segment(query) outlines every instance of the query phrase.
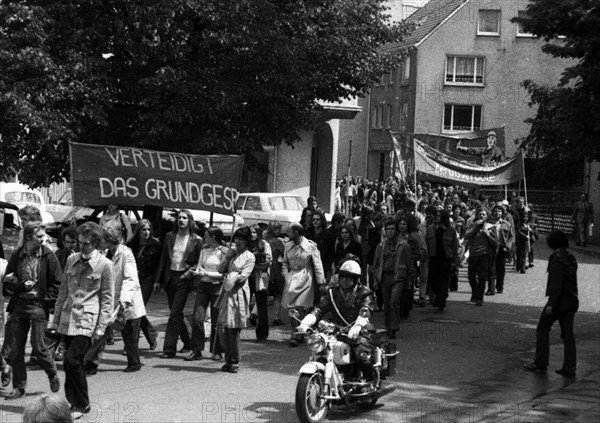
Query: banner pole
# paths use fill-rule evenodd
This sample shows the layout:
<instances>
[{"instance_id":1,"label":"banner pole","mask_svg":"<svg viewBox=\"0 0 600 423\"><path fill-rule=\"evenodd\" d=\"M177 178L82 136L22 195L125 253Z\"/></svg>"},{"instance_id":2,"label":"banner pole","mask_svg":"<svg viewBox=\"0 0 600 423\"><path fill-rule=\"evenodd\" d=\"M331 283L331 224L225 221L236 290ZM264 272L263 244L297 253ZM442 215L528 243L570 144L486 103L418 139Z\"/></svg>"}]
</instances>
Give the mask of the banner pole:
<instances>
[{"instance_id":1,"label":"banner pole","mask_svg":"<svg viewBox=\"0 0 600 423\"><path fill-rule=\"evenodd\" d=\"M235 228L236 216L235 211L234 211L232 223L231 234L229 244L229 248L231 248L233 243L233 237L235 232Z\"/></svg>"},{"instance_id":2,"label":"banner pole","mask_svg":"<svg viewBox=\"0 0 600 423\"><path fill-rule=\"evenodd\" d=\"M527 188L526 179L526 175L524 157L524 153L522 149L521 150L522 165L523 173L523 183L524 191L525 205L528 206Z\"/></svg>"},{"instance_id":3,"label":"banner pole","mask_svg":"<svg viewBox=\"0 0 600 423\"><path fill-rule=\"evenodd\" d=\"M412 144L413 143L412 147L413 155L413 162L414 182L414 193L415 201L417 201L417 176L416 172L417 172L416 166L415 153L415 139L413 138Z\"/></svg>"},{"instance_id":4,"label":"banner pole","mask_svg":"<svg viewBox=\"0 0 600 423\"><path fill-rule=\"evenodd\" d=\"M347 187L346 192L346 216L348 217L352 217L352 213L349 202L349 190L351 182L351 169L352 147L352 140L350 140L349 143L348 169L347 173L348 175Z\"/></svg>"}]
</instances>

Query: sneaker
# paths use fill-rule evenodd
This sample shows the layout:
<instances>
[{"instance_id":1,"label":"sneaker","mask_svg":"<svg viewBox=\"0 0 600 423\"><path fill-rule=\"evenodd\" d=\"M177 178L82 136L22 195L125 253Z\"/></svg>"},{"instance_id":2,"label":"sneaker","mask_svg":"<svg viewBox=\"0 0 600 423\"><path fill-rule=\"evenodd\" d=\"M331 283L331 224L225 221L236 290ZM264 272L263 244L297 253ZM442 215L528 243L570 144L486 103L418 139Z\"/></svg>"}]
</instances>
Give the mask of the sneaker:
<instances>
[{"instance_id":1,"label":"sneaker","mask_svg":"<svg viewBox=\"0 0 600 423\"><path fill-rule=\"evenodd\" d=\"M212 360L215 361L221 361L222 359L222 355L219 353L213 353L211 357Z\"/></svg>"},{"instance_id":2,"label":"sneaker","mask_svg":"<svg viewBox=\"0 0 600 423\"><path fill-rule=\"evenodd\" d=\"M54 356L54 361L57 362L63 362L64 360L64 353L62 352L56 352Z\"/></svg>"},{"instance_id":3,"label":"sneaker","mask_svg":"<svg viewBox=\"0 0 600 423\"><path fill-rule=\"evenodd\" d=\"M49 376L49 382L51 391L54 393L58 392L60 389L60 380L57 374L56 374L52 376Z\"/></svg>"},{"instance_id":4,"label":"sneaker","mask_svg":"<svg viewBox=\"0 0 600 423\"><path fill-rule=\"evenodd\" d=\"M192 349L190 347L184 346L178 351L180 353L187 354L192 352Z\"/></svg>"},{"instance_id":5,"label":"sneaker","mask_svg":"<svg viewBox=\"0 0 600 423\"><path fill-rule=\"evenodd\" d=\"M476 306L482 306L483 304L484 303L480 300L479 300L477 301L476 302Z\"/></svg>"},{"instance_id":6,"label":"sneaker","mask_svg":"<svg viewBox=\"0 0 600 423\"><path fill-rule=\"evenodd\" d=\"M298 340L294 338L293 338L289 340L289 346L292 347L297 347L299 344Z\"/></svg>"},{"instance_id":7,"label":"sneaker","mask_svg":"<svg viewBox=\"0 0 600 423\"><path fill-rule=\"evenodd\" d=\"M487 296L491 296L496 294L492 291L488 291L484 294Z\"/></svg>"},{"instance_id":8,"label":"sneaker","mask_svg":"<svg viewBox=\"0 0 600 423\"><path fill-rule=\"evenodd\" d=\"M273 326L283 326L286 324L280 319L274 319L273 322Z\"/></svg>"}]
</instances>

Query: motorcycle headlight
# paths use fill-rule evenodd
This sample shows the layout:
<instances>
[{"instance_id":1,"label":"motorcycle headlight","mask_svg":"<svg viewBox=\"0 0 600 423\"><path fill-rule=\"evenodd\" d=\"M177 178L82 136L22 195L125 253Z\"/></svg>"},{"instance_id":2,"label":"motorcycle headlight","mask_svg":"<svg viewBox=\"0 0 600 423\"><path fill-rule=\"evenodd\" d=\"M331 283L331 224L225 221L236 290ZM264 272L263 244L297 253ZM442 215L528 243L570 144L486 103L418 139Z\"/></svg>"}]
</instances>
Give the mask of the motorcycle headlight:
<instances>
[{"instance_id":1,"label":"motorcycle headlight","mask_svg":"<svg viewBox=\"0 0 600 423\"><path fill-rule=\"evenodd\" d=\"M306 342L309 349L310 349L316 353L318 353L324 350L326 346L325 340L320 336L318 334L314 334L310 336L309 336Z\"/></svg>"}]
</instances>

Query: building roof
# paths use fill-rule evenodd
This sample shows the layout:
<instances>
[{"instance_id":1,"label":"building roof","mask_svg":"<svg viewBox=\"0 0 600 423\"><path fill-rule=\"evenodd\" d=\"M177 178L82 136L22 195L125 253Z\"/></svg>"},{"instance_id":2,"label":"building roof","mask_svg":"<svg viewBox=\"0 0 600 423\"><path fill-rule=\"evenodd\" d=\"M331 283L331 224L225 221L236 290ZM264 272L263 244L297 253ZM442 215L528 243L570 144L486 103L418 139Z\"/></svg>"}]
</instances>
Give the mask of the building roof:
<instances>
[{"instance_id":1,"label":"building roof","mask_svg":"<svg viewBox=\"0 0 600 423\"><path fill-rule=\"evenodd\" d=\"M471 0L429 0L429 2L419 9L406 19L406 22L415 23L416 27L414 31L399 43L392 43L383 47L383 50L395 50L399 48L413 47L425 38L436 29L459 8Z\"/></svg>"}]
</instances>

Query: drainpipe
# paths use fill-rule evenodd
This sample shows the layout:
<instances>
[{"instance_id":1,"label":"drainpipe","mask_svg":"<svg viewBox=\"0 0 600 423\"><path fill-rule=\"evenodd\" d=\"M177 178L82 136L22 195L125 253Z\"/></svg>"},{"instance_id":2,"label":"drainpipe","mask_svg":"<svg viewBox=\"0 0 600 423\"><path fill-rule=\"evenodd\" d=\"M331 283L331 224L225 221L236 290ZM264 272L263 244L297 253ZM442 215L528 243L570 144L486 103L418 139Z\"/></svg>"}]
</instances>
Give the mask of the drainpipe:
<instances>
[{"instance_id":1,"label":"drainpipe","mask_svg":"<svg viewBox=\"0 0 600 423\"><path fill-rule=\"evenodd\" d=\"M370 116L371 106L370 108L371 102L371 90L369 90L367 108L366 131L367 135L366 140L365 154L366 160L365 173L364 177L368 179L369 163L369 157L370 135Z\"/></svg>"}]
</instances>

